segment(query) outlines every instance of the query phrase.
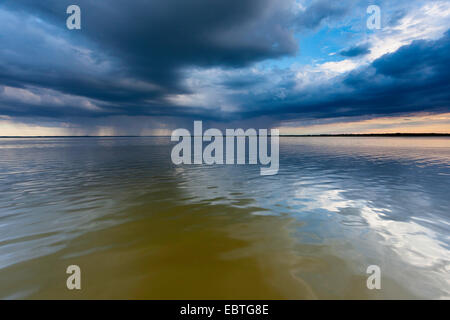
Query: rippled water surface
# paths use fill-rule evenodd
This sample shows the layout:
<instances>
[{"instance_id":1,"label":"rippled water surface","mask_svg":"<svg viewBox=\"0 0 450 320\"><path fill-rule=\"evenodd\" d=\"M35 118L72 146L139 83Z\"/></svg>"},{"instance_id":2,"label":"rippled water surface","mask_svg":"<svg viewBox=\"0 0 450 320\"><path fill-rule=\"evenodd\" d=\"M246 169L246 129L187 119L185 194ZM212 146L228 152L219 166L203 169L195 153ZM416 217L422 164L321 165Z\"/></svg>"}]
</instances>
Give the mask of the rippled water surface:
<instances>
[{"instance_id":1,"label":"rippled water surface","mask_svg":"<svg viewBox=\"0 0 450 320\"><path fill-rule=\"evenodd\" d=\"M0 139L0 298L150 298L154 299L215 298L291 299L316 298L450 298L450 138L280 138L280 169L277 176L259 176L259 165L175 166L170 161L171 144L168 138L58 138ZM66 267L72 264L80 265L82 272L82 291L66 290ZM373 263L381 268L381 290L368 290L366 268Z\"/></svg>"}]
</instances>

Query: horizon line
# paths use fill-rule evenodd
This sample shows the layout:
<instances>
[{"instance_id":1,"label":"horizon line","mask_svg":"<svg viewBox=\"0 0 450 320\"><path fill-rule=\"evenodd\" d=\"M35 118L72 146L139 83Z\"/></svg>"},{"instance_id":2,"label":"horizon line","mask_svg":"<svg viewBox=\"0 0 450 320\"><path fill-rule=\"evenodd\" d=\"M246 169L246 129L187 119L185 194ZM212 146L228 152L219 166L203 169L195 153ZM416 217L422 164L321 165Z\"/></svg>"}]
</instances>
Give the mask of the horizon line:
<instances>
[{"instance_id":1,"label":"horizon line","mask_svg":"<svg viewBox=\"0 0 450 320\"><path fill-rule=\"evenodd\" d=\"M450 136L450 133L403 133L400 132L396 133L359 133L337 134L280 134L279 137L359 137L382 136ZM170 137L170 135L70 135L48 136L44 136L37 135L35 136L0 136L0 138L114 138L137 137ZM270 134L266 135L270 137Z\"/></svg>"}]
</instances>

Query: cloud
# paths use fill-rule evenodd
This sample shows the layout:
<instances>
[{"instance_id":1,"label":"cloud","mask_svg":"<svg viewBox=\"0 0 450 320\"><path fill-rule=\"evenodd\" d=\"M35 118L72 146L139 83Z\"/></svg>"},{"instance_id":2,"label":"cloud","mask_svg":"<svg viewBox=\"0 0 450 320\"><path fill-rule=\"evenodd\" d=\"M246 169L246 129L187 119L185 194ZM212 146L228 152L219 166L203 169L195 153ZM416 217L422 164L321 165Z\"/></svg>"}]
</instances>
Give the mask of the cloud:
<instances>
[{"instance_id":1,"label":"cloud","mask_svg":"<svg viewBox=\"0 0 450 320\"><path fill-rule=\"evenodd\" d=\"M319 119L356 116L391 115L401 113L410 113L423 111L434 112L448 111L450 103L450 70L446 67L450 62L450 34L448 31L443 37L437 40L419 40L402 47L396 52L382 56L370 64L342 74L337 76L314 81L309 85L297 87L293 87L287 82L280 82L276 88L285 87L287 94L281 99L275 97L275 89L269 91L253 100L252 105L248 105L243 108L241 117L247 117L269 115L278 120L290 118L312 118ZM240 101L251 101L251 94L241 96Z\"/></svg>"},{"instance_id":2,"label":"cloud","mask_svg":"<svg viewBox=\"0 0 450 320\"><path fill-rule=\"evenodd\" d=\"M323 22L341 18L347 14L350 10L352 6L357 1L338 1L318 0L314 0L310 5L306 7L297 15L296 19L296 23L298 27L312 29L316 28L322 24Z\"/></svg>"},{"instance_id":3,"label":"cloud","mask_svg":"<svg viewBox=\"0 0 450 320\"><path fill-rule=\"evenodd\" d=\"M144 81L156 82L169 88L176 88L177 71L180 67L192 65L207 67L214 66L242 67L263 59L279 57L296 53L297 44L287 26L280 22L280 17L288 13L287 9L291 1L259 0L249 0L234 2L219 0L207 2L198 0L135 1L132 5L120 0L113 0L106 2L81 0L76 3L82 8L82 29L78 34L95 44L101 52L118 59L126 71ZM18 8L42 17L51 23L61 25L65 16L60 14L72 2L55 0L37 1L26 0L19 3L10 1L6 2L9 8ZM64 36L69 37L70 31L66 31Z\"/></svg>"},{"instance_id":4,"label":"cloud","mask_svg":"<svg viewBox=\"0 0 450 320\"><path fill-rule=\"evenodd\" d=\"M352 47L342 50L338 53L342 56L347 57L355 57L365 55L369 53L370 53L370 46L367 44L362 44L360 45L352 46Z\"/></svg>"},{"instance_id":5,"label":"cloud","mask_svg":"<svg viewBox=\"0 0 450 320\"><path fill-rule=\"evenodd\" d=\"M190 94L183 85L183 69L193 66L202 67L242 68L256 62L295 54L298 49L298 44L283 17L290 15L291 0L250 0L235 2L220 0L206 3L198 0L138 1L131 5L122 1L95 2L84 0L77 1L82 10L82 31L70 31L65 28L65 10L71 1L47 0L38 2L25 0L20 2L6 0L0 7L0 19L2 26L2 46L0 50L0 85L26 89L30 86L37 95L40 87L44 94L52 91L59 95L83 97L103 110L105 116L112 114L145 115L175 113L179 110L170 106L170 97ZM30 108L18 101L14 103L8 100L8 105L3 105L0 109L8 109L7 114L46 114L50 117L72 116L70 102L65 110L52 111L46 106ZM181 113L197 114L202 111L182 107ZM88 115L85 110L80 110L80 115Z\"/></svg>"},{"instance_id":6,"label":"cloud","mask_svg":"<svg viewBox=\"0 0 450 320\"><path fill-rule=\"evenodd\" d=\"M424 4L419 1L380 2L385 23L379 32L367 33L360 30L365 22L359 18L365 11L365 5L353 0L341 1L248 0L240 1L164 0L124 2L120 0L100 1L80 0L76 2L82 8L82 29L78 31L65 29L65 9L73 2L66 0L19 1L7 0L0 3L0 115L21 118L38 123L43 119L68 122L78 126L90 125L105 128L113 126L132 127L130 119L140 118L164 129L164 120L174 124L195 119L219 122L228 121L254 123L262 121L267 125L273 125L291 118L332 119L339 117L385 115L410 112L447 110L450 103L447 71L448 33L443 36L443 32L450 27L450 5L440 0ZM296 64L302 52L299 48L299 37L317 32L316 42L326 45L323 34L352 34L342 46L334 49L341 55L327 56L328 60L314 58L310 64ZM127 119L126 124L113 120L108 119ZM149 128L142 123L138 132Z\"/></svg>"}]
</instances>

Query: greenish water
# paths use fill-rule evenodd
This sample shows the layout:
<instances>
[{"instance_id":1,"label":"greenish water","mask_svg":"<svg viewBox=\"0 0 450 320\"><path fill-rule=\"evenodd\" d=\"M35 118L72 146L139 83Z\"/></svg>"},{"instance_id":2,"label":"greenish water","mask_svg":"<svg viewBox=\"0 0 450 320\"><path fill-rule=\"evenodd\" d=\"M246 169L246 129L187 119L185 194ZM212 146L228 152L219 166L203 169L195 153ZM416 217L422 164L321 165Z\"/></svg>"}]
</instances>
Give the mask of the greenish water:
<instances>
[{"instance_id":1,"label":"greenish water","mask_svg":"<svg viewBox=\"0 0 450 320\"><path fill-rule=\"evenodd\" d=\"M0 139L0 298L37 298L76 299L84 298L165 299L307 299L450 298L450 138L337 138L280 138L280 169L277 176L259 176L259 166L241 165L209 166L205 165L175 166L170 161L171 144L168 138L64 138ZM66 267L73 264L79 265L82 272L82 291L69 291L66 287ZM373 263L381 268L381 290L368 290L366 268Z\"/></svg>"}]
</instances>

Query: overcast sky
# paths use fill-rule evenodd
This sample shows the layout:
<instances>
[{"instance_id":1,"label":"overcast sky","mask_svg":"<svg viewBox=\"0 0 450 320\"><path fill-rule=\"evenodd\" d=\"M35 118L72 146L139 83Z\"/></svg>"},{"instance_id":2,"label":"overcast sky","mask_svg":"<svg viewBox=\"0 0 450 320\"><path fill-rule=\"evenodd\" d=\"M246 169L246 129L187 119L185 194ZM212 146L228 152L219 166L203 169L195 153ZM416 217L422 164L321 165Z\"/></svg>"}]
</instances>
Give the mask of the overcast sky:
<instances>
[{"instance_id":1,"label":"overcast sky","mask_svg":"<svg viewBox=\"0 0 450 320\"><path fill-rule=\"evenodd\" d=\"M283 133L415 132L450 132L450 1L382 0L377 1L271 0L135 0L131 1L115 0L2 0L0 4L0 135L128 135L170 134L170 130L180 127L191 128L193 120L204 120L206 126L224 128L250 127L257 128L281 128ZM66 26L66 8L75 3L81 8L81 30L68 30ZM381 30L368 30L366 23L369 16L365 11L371 3L381 7Z\"/></svg>"}]
</instances>

